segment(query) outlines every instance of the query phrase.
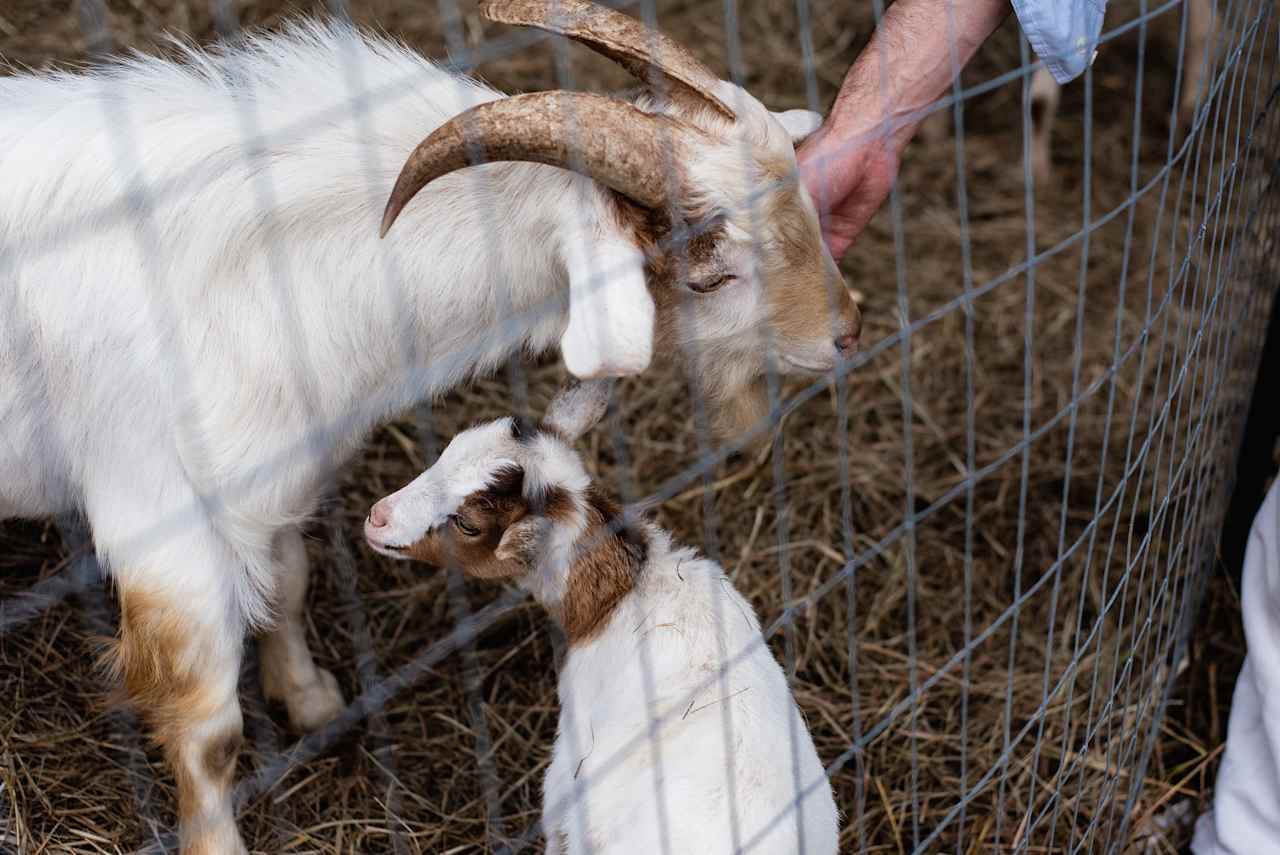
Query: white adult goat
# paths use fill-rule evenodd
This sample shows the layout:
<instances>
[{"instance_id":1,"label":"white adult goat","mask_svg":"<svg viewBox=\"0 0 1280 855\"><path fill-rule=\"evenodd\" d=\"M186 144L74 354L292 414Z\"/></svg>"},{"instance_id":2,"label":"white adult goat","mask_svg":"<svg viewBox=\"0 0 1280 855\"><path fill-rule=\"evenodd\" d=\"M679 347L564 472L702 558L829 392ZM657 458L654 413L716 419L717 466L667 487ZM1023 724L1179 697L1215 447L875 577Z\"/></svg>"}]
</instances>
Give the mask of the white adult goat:
<instances>
[{"instance_id":1,"label":"white adult goat","mask_svg":"<svg viewBox=\"0 0 1280 855\"><path fill-rule=\"evenodd\" d=\"M829 781L786 679L763 638L756 613L714 562L676 545L657 526L630 523L592 480L571 444L598 421L606 409L609 381L593 381L560 392L537 430L505 417L456 435L429 470L374 506L365 525L366 540L381 553L457 569L476 578L513 581L530 591L563 628L568 645L559 680L560 716L552 757L544 779L543 831L553 855L650 855L664 851L708 855L740 851L836 855L838 816Z\"/></svg>"},{"instance_id":2,"label":"white adult goat","mask_svg":"<svg viewBox=\"0 0 1280 855\"><path fill-rule=\"evenodd\" d=\"M546 93L509 98L397 46L339 25L306 24L218 51L186 50L183 62L138 57L84 73L18 74L0 83L0 517L84 511L123 608L116 661L130 695L150 722L178 781L181 840L187 852L243 852L229 799L242 724L236 688L245 630L261 630L263 691L284 703L294 726L312 729L344 705L334 677L314 665L305 639L303 613L308 571L299 529L333 470L378 421L526 352L542 352L559 342L571 370L580 375L635 373L647 366L656 338L666 350L695 345L690 363L730 434L760 414L766 370L824 372L856 346L859 315L823 242L813 204L794 180L793 138L817 125L812 114L772 114L744 90L718 80L690 54L624 15L577 0L493 2L488 17L564 33L663 83L669 97L643 96L634 105L590 94ZM406 157L433 128L404 169L385 214L384 229L418 188L438 178L380 242L382 203ZM508 162L467 170L470 153Z\"/></svg>"}]
</instances>

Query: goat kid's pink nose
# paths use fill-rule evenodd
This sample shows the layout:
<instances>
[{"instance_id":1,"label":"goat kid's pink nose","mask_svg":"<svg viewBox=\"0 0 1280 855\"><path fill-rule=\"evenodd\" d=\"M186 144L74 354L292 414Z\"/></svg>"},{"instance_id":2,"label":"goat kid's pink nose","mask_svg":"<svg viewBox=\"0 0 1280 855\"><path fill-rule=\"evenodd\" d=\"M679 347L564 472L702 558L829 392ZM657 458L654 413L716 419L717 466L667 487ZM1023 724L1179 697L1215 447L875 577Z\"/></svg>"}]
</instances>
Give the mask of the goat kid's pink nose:
<instances>
[{"instance_id":1,"label":"goat kid's pink nose","mask_svg":"<svg viewBox=\"0 0 1280 855\"><path fill-rule=\"evenodd\" d=\"M390 505L384 500L379 500L372 508L369 514L369 520L372 527L377 528L385 527L390 522Z\"/></svg>"},{"instance_id":2,"label":"goat kid's pink nose","mask_svg":"<svg viewBox=\"0 0 1280 855\"><path fill-rule=\"evenodd\" d=\"M842 356L848 357L858 350L859 336L855 334L846 334L836 338L834 342L836 348Z\"/></svg>"}]
</instances>

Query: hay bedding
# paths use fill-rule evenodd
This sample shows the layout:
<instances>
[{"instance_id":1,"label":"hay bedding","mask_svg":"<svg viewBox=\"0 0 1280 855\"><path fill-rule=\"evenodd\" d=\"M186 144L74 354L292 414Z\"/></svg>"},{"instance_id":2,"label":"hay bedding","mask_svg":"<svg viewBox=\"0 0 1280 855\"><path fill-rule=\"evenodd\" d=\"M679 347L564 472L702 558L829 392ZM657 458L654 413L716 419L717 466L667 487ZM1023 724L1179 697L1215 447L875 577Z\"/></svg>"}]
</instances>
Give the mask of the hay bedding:
<instances>
[{"instance_id":1,"label":"hay bedding","mask_svg":"<svg viewBox=\"0 0 1280 855\"><path fill-rule=\"evenodd\" d=\"M703 478L685 479L655 515L680 538L718 555L768 623L783 613L782 569L789 573L793 604L822 590L848 560L890 537L883 551L801 609L774 649L794 656L796 692L825 762L837 758L963 649L967 633L997 628L834 774L837 797L848 817L842 848L908 852L993 765L1003 768L929 848L973 852L1030 844L1027 851L1061 851L1094 824L1100 845L1121 832L1121 811L1107 800L1135 795L1130 851L1175 851L1188 835L1165 809L1199 810L1211 779L1240 650L1231 584L1216 579L1145 775L1132 779L1131 738L1146 731L1170 664L1163 651L1192 566L1178 545L1214 522L1230 456L1171 477L1153 466L1101 518L1095 537L1028 595L1066 544L1086 533L1100 483L1104 499L1121 486L1131 418L1138 443L1192 339L1204 287L1180 286L1141 349L1149 275L1158 305L1168 281L1168 219L1149 270L1157 194L1134 206L1134 243L1123 305L1124 215L1093 233L1084 290L1079 375L1073 382L1080 253L1075 244L1036 269L1030 358L1025 349L1028 282L1019 275L975 300L971 317L974 463L997 466L966 494L966 315L950 310L908 338L881 351L847 381L849 423L839 420L836 390L826 389L787 419L777 459L732 457ZM299 766L243 807L242 831L257 850L277 852L485 852L521 835L539 816L539 780L555 730L554 640L537 608L524 603L481 634L472 648L445 658L330 750ZM114 605L99 584L0 639L0 745L7 846L26 852L132 850L173 825L172 784L126 712L103 710L94 641L114 627ZM445 577L377 558L358 543L359 522L371 502L412 478L440 441L467 423L510 411L514 389L500 378L479 383L377 433L342 474L336 495L313 530L312 639L318 660L336 673L349 697L447 635L457 620ZM902 269L897 270L892 216L882 212L846 260L845 269L861 293L869 343L900 334L897 274L905 276L910 321L942 308L964 291L953 141L912 147L901 179ZM983 284L1026 258L1017 83L972 100L966 112L972 283ZM600 478L643 495L676 479L701 451L682 377L669 367L620 389L615 422L588 441ZM1093 211L1111 211L1127 197L1135 36L1106 48L1095 66ZM747 85L775 108L803 106L804 81L794 3L765 0L738 9ZM35 67L84 59L87 48L71 3L12 0L0 8L0 56ZM1059 184L1036 194L1036 244L1042 252L1081 228L1081 87L1066 89L1055 149ZM0 597L12 598L75 560L51 525L12 522L0 528ZM152 49L165 29L213 38L209 7L184 0L111 0L109 18L116 44ZM871 27L870 3L812 4L818 90L825 104ZM353 4L351 13L438 57L444 39L436 5L380 0ZM264 708L251 655L242 682L248 744L240 776L274 761L292 742L279 711ZM661 24L723 70L727 55L721 3L659 2ZM1140 185L1163 160L1173 62L1149 51ZM555 85L551 51L542 45L480 68L487 80L517 90ZM1197 372L1186 402L1156 440L1166 468L1184 455L1183 433L1208 381ZM1118 314L1125 362L1114 378L1112 437L1103 438L1112 383L1081 402L1074 418L1052 419L1111 365ZM1017 64L1016 32L1010 24L985 49L966 77L981 81ZM626 85L618 70L575 47L572 68L582 89ZM272 26L303 5L241 0L241 23ZM533 411L544 404L561 375L553 363L524 370ZM469 45L495 34L464 4L462 24ZM1006 460L1023 436L1024 377L1035 442ZM1127 556L1148 555L1108 608ZM484 741L497 786L487 793L475 757ZM460 586L471 609L494 600L493 588ZM1176 19L1153 25L1155 44L1175 43ZM1032 725L1001 766L1006 735ZM1047 670L1050 685L1063 684L1037 720ZM1030 831L1028 818L1055 805L1062 810ZM1248 373L1226 373L1237 404ZM932 509L909 533L901 528L906 513ZM1083 641L1102 609L1109 608L1094 643ZM1106 705L1118 668L1126 687ZM1022 595L1017 620L996 621ZM1112 25L1134 11L1113 2ZM1206 431L1195 451L1223 439ZM1220 341L1221 321L1202 347ZM1065 460L1074 428L1069 485ZM373 659L355 660L367 641ZM1237 413L1222 405L1224 428Z\"/></svg>"}]
</instances>

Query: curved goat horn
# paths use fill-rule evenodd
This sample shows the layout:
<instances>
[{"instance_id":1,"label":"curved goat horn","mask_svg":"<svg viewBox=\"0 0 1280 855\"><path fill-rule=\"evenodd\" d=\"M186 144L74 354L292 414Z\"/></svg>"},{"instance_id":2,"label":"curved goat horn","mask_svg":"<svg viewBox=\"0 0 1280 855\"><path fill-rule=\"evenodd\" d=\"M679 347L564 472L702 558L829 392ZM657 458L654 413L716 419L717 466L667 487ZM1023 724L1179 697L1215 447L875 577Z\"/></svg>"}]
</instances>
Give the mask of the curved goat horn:
<instances>
[{"instance_id":1,"label":"curved goat horn","mask_svg":"<svg viewBox=\"0 0 1280 855\"><path fill-rule=\"evenodd\" d=\"M735 114L715 93L719 80L705 65L686 49L668 37L644 25L641 21L607 7L585 0L484 0L481 10L485 18L498 23L532 27L571 38L618 63L642 82L649 84L655 69L661 76L659 80L667 85L674 94L705 103L731 120L736 118Z\"/></svg>"},{"instance_id":2,"label":"curved goat horn","mask_svg":"<svg viewBox=\"0 0 1280 855\"><path fill-rule=\"evenodd\" d=\"M679 169L681 145L699 133L691 127L667 116L648 114L623 101L595 94L554 91L520 95L480 104L452 118L424 139L409 156L396 182L385 208L381 232L384 237L406 204L430 181L462 168L486 162L507 161L536 162L579 171L648 208L660 208L668 197L668 169Z\"/></svg>"}]
</instances>

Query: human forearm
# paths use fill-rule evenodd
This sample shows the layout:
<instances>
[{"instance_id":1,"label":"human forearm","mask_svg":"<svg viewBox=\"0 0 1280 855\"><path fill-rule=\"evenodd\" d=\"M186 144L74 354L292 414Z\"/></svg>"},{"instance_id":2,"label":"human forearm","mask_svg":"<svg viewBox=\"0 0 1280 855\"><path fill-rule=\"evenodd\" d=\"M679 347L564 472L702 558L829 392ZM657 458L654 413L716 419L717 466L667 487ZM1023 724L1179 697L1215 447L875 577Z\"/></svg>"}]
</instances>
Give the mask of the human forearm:
<instances>
[{"instance_id":1,"label":"human forearm","mask_svg":"<svg viewBox=\"0 0 1280 855\"><path fill-rule=\"evenodd\" d=\"M923 109L946 92L955 76L1011 10L1009 0L898 0L886 13L873 38L851 67L827 120L798 150L800 177L822 212L824 235L835 258L840 258L886 198L896 178L900 156L924 117Z\"/></svg>"},{"instance_id":2,"label":"human forearm","mask_svg":"<svg viewBox=\"0 0 1280 855\"><path fill-rule=\"evenodd\" d=\"M986 39L1012 11L1008 0L899 0L887 10L871 41L850 68L827 120L827 135L852 142L855 137L864 136L877 125L893 148L901 152L923 118L918 112L947 92L956 70L963 68Z\"/></svg>"}]
</instances>

